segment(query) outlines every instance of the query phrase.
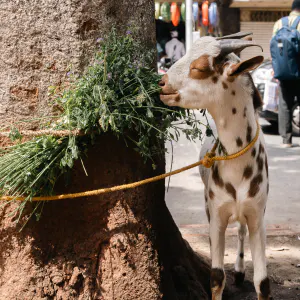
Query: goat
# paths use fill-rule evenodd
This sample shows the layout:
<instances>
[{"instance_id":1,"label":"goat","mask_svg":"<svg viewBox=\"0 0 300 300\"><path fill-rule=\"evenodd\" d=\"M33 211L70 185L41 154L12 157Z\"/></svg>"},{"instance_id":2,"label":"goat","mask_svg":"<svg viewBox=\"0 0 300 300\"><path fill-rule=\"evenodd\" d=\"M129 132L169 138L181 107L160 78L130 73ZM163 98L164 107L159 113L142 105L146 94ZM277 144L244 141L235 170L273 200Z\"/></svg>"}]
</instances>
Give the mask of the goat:
<instances>
[{"instance_id":1,"label":"goat","mask_svg":"<svg viewBox=\"0 0 300 300\"><path fill-rule=\"evenodd\" d=\"M161 89L160 99L168 106L176 106L191 109L207 109L215 121L219 142L219 153L224 152L230 154L240 151L252 141L258 128L256 109L263 103L249 73L260 65L263 61L263 56L257 56L242 62L237 55L246 47L255 46L261 47L253 42L242 39L252 33L238 33L223 38L203 37L196 41L186 55L176 62L163 77L160 83ZM212 265L211 274L211 291L213 300L221 300L226 278L224 270L225 233L228 223L238 222L238 254L235 266L235 281L237 285L243 283L245 275L244 250L244 240L248 226L251 251L254 268L254 284L259 300L267 300L272 299L270 293L270 282L267 275L265 247L266 242L264 220L267 198L269 190L268 175L268 165L263 134L260 132L257 141L250 151L233 160L215 162L211 169L199 168L205 187L206 210L210 226L209 233ZM203 157L207 149L212 146L212 142L209 138L203 146L201 156Z\"/></svg>"}]
</instances>

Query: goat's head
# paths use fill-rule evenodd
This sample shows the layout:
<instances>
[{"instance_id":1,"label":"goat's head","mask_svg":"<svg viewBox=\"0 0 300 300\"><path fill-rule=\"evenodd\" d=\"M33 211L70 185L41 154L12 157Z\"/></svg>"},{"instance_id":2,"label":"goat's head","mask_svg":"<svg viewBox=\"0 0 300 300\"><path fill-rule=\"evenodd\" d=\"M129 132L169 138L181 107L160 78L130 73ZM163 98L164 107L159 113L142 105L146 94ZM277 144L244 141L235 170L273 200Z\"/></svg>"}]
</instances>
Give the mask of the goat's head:
<instances>
[{"instance_id":1,"label":"goat's head","mask_svg":"<svg viewBox=\"0 0 300 300\"><path fill-rule=\"evenodd\" d=\"M238 33L233 35L222 37L224 38L203 37L196 41L188 53L174 64L163 77L159 84L162 89L160 98L166 105L173 106L179 106L185 108L208 108L213 104L217 104L216 101L222 101L222 95L229 85L239 76L256 68L263 62L263 56L257 56L245 61L241 61L236 54L240 53L245 47L257 46L262 47L250 41L240 39L252 33Z\"/></svg>"}]
</instances>

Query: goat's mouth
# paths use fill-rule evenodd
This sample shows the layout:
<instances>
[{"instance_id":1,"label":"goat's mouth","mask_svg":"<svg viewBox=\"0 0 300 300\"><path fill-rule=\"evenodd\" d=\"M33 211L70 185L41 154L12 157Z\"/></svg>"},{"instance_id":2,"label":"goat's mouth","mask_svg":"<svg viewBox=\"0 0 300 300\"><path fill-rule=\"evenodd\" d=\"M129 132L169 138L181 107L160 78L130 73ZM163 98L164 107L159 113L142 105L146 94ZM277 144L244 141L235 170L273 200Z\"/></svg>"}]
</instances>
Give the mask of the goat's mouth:
<instances>
[{"instance_id":1,"label":"goat's mouth","mask_svg":"<svg viewBox=\"0 0 300 300\"><path fill-rule=\"evenodd\" d=\"M180 95L178 91L178 90L173 89L171 85L168 83L169 81L168 75L166 73L162 78L158 85L161 87L160 98L161 101L165 104L171 106L176 106L176 103L180 101Z\"/></svg>"},{"instance_id":2,"label":"goat's mouth","mask_svg":"<svg viewBox=\"0 0 300 300\"><path fill-rule=\"evenodd\" d=\"M180 100L180 94L177 92L168 94L161 93L160 96L160 100L166 104L169 104L167 103L171 101L174 102L179 102Z\"/></svg>"}]
</instances>

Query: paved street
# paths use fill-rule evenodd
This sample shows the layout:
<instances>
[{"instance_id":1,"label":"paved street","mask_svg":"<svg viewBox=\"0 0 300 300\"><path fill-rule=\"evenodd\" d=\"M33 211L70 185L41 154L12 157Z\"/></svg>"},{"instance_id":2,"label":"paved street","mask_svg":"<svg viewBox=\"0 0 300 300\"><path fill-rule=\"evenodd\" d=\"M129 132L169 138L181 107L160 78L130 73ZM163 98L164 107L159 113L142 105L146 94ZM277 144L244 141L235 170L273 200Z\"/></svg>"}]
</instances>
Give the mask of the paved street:
<instances>
[{"instance_id":1,"label":"paved street","mask_svg":"<svg viewBox=\"0 0 300 300\"><path fill-rule=\"evenodd\" d=\"M267 145L267 149L269 156L270 180L270 194L267 207L266 216L266 223L271 226L277 224L288 225L300 225L300 186L299 182L300 176L300 147L285 149L280 148L281 137L275 132L270 131L270 126L264 126L267 122L261 119L260 122L263 126ZM166 194L166 198L167 204L175 220L179 227L189 227L186 225L194 225L207 224L204 204L203 185L197 168L190 170L172 177L169 190ZM196 162L198 159L201 147L201 142L193 143L188 141L182 136L178 143L174 143L174 155L173 170L187 165ZM167 157L167 171L170 167L171 153L170 145L166 145L169 149L169 154ZM294 142L300 144L300 138L295 138Z\"/></svg>"}]
</instances>

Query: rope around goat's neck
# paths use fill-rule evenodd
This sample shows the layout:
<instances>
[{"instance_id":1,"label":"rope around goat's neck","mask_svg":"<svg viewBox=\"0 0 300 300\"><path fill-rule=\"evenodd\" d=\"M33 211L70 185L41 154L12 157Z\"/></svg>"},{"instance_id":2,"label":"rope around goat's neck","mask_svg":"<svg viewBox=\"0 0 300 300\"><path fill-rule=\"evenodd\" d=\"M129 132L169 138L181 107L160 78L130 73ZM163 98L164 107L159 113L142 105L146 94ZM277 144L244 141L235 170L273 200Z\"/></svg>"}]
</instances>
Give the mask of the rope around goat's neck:
<instances>
[{"instance_id":1,"label":"rope around goat's neck","mask_svg":"<svg viewBox=\"0 0 300 300\"><path fill-rule=\"evenodd\" d=\"M125 190L133 188L149 183L161 180L167 177L180 173L198 166L202 165L207 168L211 167L215 161L230 160L237 158L243 155L253 147L258 139L260 131L260 126L257 120L257 129L256 134L253 140L243 149L235 154L223 156L216 156L215 152L218 145L218 141L216 142L211 151L207 153L203 159L195 163L179 169L163 174L146 179L132 183L112 187L89 191L70 194L65 194L54 196L33 197L29 200L36 201L50 201L68 199L78 198L83 197L94 196L106 193L117 191ZM1 196L0 200L12 201L13 200L24 201L27 197Z\"/></svg>"}]
</instances>

